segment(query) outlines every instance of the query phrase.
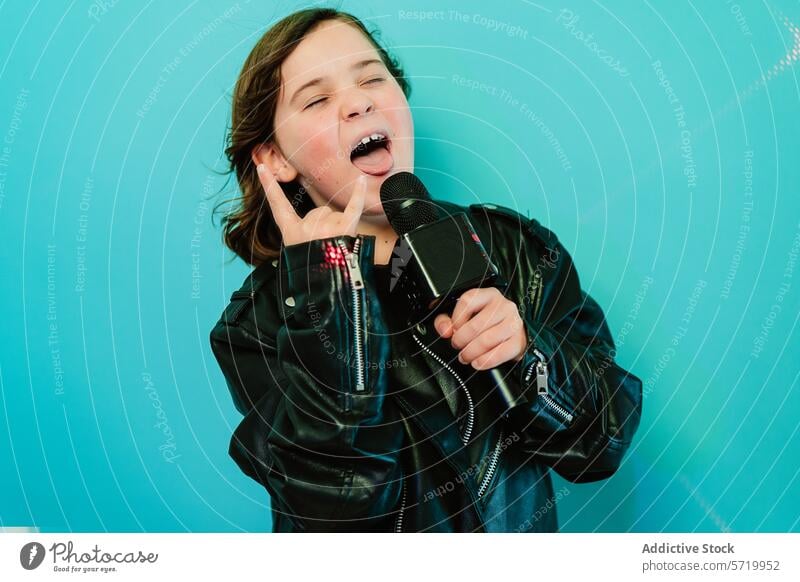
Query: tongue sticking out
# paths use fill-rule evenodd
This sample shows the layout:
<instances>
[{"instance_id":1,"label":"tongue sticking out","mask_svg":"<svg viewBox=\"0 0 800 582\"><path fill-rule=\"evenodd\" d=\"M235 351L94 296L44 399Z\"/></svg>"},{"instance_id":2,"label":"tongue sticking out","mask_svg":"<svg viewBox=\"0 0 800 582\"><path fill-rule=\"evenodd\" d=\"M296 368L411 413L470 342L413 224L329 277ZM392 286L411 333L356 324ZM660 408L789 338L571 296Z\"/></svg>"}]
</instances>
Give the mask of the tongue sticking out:
<instances>
[{"instance_id":1,"label":"tongue sticking out","mask_svg":"<svg viewBox=\"0 0 800 582\"><path fill-rule=\"evenodd\" d=\"M358 169L365 173L372 175L382 175L389 171L393 165L393 157L385 147L379 147L366 154L353 157L352 162Z\"/></svg>"}]
</instances>

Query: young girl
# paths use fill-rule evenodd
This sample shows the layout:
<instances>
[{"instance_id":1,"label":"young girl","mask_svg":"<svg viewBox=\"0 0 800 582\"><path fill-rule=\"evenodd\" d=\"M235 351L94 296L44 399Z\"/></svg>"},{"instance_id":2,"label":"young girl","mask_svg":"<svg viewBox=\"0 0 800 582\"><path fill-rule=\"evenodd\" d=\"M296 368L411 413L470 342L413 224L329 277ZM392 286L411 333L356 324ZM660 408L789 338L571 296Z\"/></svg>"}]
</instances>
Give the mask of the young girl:
<instances>
[{"instance_id":1,"label":"young girl","mask_svg":"<svg viewBox=\"0 0 800 582\"><path fill-rule=\"evenodd\" d=\"M397 238L383 211L378 192L387 176L414 169L414 127L407 100L410 88L398 64L355 16L331 9L308 9L289 15L266 32L248 57L236 86L228 156L243 194L239 207L224 218L225 243L254 268L211 332L211 344L242 418L231 439L230 454L243 471L265 487L271 496L273 531L558 531L550 468L573 483L605 479L615 473L638 427L641 410L641 381L615 364L613 341L601 308L581 288L569 255L550 230L510 210L489 204L464 207L441 200L434 201L447 216L464 211L509 285L502 294L496 287L473 289L461 295L453 312L410 324L399 320L388 293L390 257ZM502 392L487 372L494 367L502 371L507 383Z\"/></svg>"}]
</instances>

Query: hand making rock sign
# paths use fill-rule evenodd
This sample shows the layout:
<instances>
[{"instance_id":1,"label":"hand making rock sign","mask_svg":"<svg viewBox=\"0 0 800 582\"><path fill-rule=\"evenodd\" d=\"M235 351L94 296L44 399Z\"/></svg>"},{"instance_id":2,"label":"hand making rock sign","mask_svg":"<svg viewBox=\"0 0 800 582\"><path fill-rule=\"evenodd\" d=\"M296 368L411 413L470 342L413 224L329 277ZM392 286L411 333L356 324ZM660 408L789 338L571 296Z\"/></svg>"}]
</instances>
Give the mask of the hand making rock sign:
<instances>
[{"instance_id":1,"label":"hand making rock sign","mask_svg":"<svg viewBox=\"0 0 800 582\"><path fill-rule=\"evenodd\" d=\"M343 235L356 236L356 231L363 211L366 192L366 176L361 176L356 180L352 195L343 213L333 210L327 205L314 208L301 218L290 203L283 190L273 175L264 164L259 164L257 168L259 178L263 187L275 221L281 233L285 246L320 239Z\"/></svg>"}]
</instances>

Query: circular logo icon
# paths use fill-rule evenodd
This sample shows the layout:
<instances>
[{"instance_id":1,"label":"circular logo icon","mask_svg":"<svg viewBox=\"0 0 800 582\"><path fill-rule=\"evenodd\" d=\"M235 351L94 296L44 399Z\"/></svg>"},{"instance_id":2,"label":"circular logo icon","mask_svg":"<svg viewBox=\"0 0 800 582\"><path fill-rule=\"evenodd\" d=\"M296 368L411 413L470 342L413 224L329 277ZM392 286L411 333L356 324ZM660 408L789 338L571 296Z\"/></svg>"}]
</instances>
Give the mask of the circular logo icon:
<instances>
[{"instance_id":1,"label":"circular logo icon","mask_svg":"<svg viewBox=\"0 0 800 582\"><path fill-rule=\"evenodd\" d=\"M20 562L23 568L27 570L33 570L39 566L43 561L45 557L45 549L43 545L37 542L30 542L23 546L20 553Z\"/></svg>"}]
</instances>

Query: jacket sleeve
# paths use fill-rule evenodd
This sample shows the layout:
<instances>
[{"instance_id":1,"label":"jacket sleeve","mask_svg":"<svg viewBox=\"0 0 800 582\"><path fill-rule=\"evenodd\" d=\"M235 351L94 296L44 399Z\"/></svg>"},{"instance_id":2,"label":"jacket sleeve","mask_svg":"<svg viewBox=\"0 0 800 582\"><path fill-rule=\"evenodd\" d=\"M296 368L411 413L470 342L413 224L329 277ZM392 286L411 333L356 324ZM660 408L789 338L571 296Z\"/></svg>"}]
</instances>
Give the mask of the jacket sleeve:
<instances>
[{"instance_id":1,"label":"jacket sleeve","mask_svg":"<svg viewBox=\"0 0 800 582\"><path fill-rule=\"evenodd\" d=\"M285 321L274 338L258 333L259 321L248 327L249 318L234 326L220 321L210 335L213 350L232 393L245 415L232 436L229 453L242 470L268 490L276 506L302 531L365 531L388 519L399 504L402 474L398 455L404 434L394 407L383 405L388 385L385 367L377 364L388 359L388 335L374 288L372 265L375 237L364 237L357 260L365 286L356 289L344 261L356 238L342 235L281 248L277 293Z\"/></svg>"},{"instance_id":2,"label":"jacket sleeve","mask_svg":"<svg viewBox=\"0 0 800 582\"><path fill-rule=\"evenodd\" d=\"M552 232L532 218L523 225L525 264L519 272L527 290L519 305L529 344L521 361L511 366L508 385L512 393L504 399L508 419L520 433L522 446L534 459L549 465L561 476L572 482L590 482L607 478L616 471L639 425L642 405L642 384L640 379L617 365L614 359L615 345L602 310L595 300L582 289L571 257Z\"/></svg>"}]
</instances>

